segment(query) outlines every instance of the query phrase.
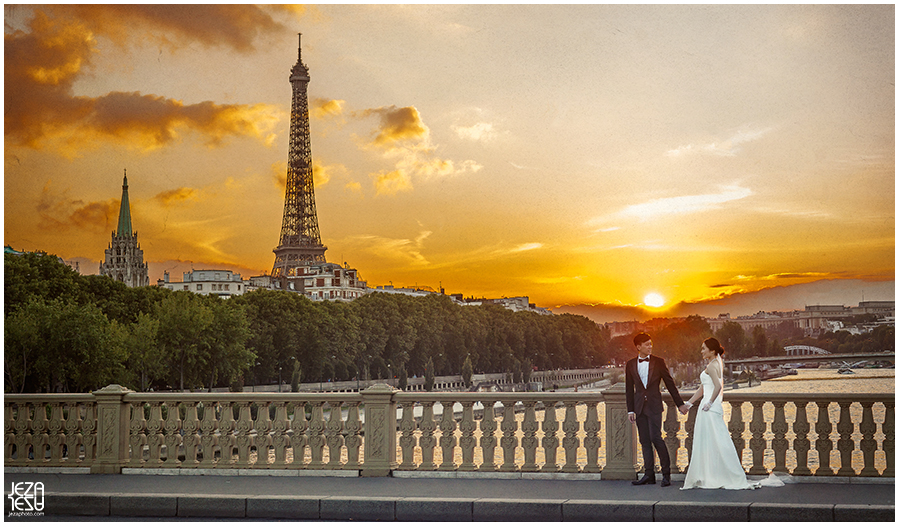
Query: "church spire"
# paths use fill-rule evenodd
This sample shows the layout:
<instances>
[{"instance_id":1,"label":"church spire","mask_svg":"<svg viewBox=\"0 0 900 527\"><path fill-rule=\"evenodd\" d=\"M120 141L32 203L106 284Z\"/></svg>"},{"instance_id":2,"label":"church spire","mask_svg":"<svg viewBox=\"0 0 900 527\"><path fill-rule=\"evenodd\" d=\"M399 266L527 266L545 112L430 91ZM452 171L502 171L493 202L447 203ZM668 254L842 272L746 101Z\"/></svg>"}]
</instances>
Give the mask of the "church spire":
<instances>
[{"instance_id":1,"label":"church spire","mask_svg":"<svg viewBox=\"0 0 900 527\"><path fill-rule=\"evenodd\" d=\"M127 169L123 178L123 188L118 225L116 235L120 237L127 236L132 236L132 226L128 194Z\"/></svg>"}]
</instances>

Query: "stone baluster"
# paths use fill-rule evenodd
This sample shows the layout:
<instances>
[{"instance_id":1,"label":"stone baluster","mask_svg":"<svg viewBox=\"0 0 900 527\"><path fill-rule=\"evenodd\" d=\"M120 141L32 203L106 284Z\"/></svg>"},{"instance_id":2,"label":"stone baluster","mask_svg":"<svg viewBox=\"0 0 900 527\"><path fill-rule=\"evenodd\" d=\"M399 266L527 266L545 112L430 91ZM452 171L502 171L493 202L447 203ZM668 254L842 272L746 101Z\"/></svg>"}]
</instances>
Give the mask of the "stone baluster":
<instances>
[{"instance_id":1,"label":"stone baluster","mask_svg":"<svg viewBox=\"0 0 900 527\"><path fill-rule=\"evenodd\" d=\"M437 427L437 424L434 419L434 401L422 402L422 417L419 426L421 434L419 440L423 460L419 467L419 470L436 470L437 466L434 462L434 453L437 443L434 433Z\"/></svg>"},{"instance_id":2,"label":"stone baluster","mask_svg":"<svg viewBox=\"0 0 900 527\"><path fill-rule=\"evenodd\" d=\"M775 464L773 472L787 473L786 460L786 454L788 447L788 441L786 438L788 427L785 415L785 409L786 401L782 400L772 401L775 412L772 424L772 430L774 437L772 440L772 448L774 452Z\"/></svg>"},{"instance_id":3,"label":"stone baluster","mask_svg":"<svg viewBox=\"0 0 900 527\"><path fill-rule=\"evenodd\" d=\"M665 435L664 439L670 459L670 473L680 473L679 469L677 465L678 453L678 449L680 445L680 441L677 435L681 427L678 418L678 410L675 405L674 401L666 401L666 415L663 424L663 428Z\"/></svg>"},{"instance_id":4,"label":"stone baluster","mask_svg":"<svg viewBox=\"0 0 900 527\"><path fill-rule=\"evenodd\" d=\"M25 403L19 403L17 406L17 415L14 427L15 428L16 464L21 465L29 464L29 450L31 446L32 436L31 432L32 426L32 419L30 418L32 407Z\"/></svg>"},{"instance_id":5,"label":"stone baluster","mask_svg":"<svg viewBox=\"0 0 900 527\"><path fill-rule=\"evenodd\" d=\"M728 427L739 460L743 461L743 450L745 446L745 441L743 437L745 426L743 419L742 401L732 401L731 404L732 409L731 416Z\"/></svg>"},{"instance_id":6,"label":"stone baluster","mask_svg":"<svg viewBox=\"0 0 900 527\"><path fill-rule=\"evenodd\" d=\"M96 431L97 423L96 413L98 408L95 404L86 404L84 408L85 414L82 423L82 441L85 454L84 463L90 465L97 459L96 453L97 435Z\"/></svg>"},{"instance_id":7,"label":"stone baluster","mask_svg":"<svg viewBox=\"0 0 900 527\"><path fill-rule=\"evenodd\" d=\"M518 470L515 461L515 451L519 444L519 440L516 436L519 427L515 417L515 401L503 401L503 419L500 426L503 435L500 440L500 444L503 451L503 457L504 461L499 470L507 472L512 472Z\"/></svg>"},{"instance_id":8,"label":"stone baluster","mask_svg":"<svg viewBox=\"0 0 900 527\"><path fill-rule=\"evenodd\" d=\"M566 461L561 470L567 473L577 473L579 469L577 462L577 452L579 445L579 441L577 435L580 429L580 425L577 419L577 410L575 401L565 402L565 414L562 428L564 435L562 442L565 454Z\"/></svg>"},{"instance_id":9,"label":"stone baluster","mask_svg":"<svg viewBox=\"0 0 900 527\"><path fill-rule=\"evenodd\" d=\"M199 442L202 454L202 459L198 466L201 468L212 468L216 466L215 454L215 450L218 443L218 439L215 432L219 426L219 420L216 418L217 406L223 414L231 411L230 406L225 404L219 405L215 402L211 402L203 404L203 416L199 425L200 437ZM219 431L224 435L226 445L228 442L227 431ZM221 455L226 455L223 451ZM226 463L230 460L226 459Z\"/></svg>"},{"instance_id":10,"label":"stone baluster","mask_svg":"<svg viewBox=\"0 0 900 527\"><path fill-rule=\"evenodd\" d=\"M818 437L816 441L816 449L818 453L819 465L814 474L817 476L830 476L834 475L834 471L830 466L830 455L833 448L833 443L830 436L833 427L829 419L828 411L829 401L816 401L818 408L818 416L815 428Z\"/></svg>"},{"instance_id":11,"label":"stone baluster","mask_svg":"<svg viewBox=\"0 0 900 527\"><path fill-rule=\"evenodd\" d=\"M461 403L463 407L462 420L459 425L461 436L459 443L461 449L462 459L462 463L457 469L461 471L474 471L476 467L474 463L474 453L476 445L476 441L474 434L477 427L474 417L474 401L467 401Z\"/></svg>"},{"instance_id":12,"label":"stone baluster","mask_svg":"<svg viewBox=\"0 0 900 527\"><path fill-rule=\"evenodd\" d=\"M308 431L309 424L306 418L306 403L300 402L293 406L293 416L291 422L291 438L292 458L291 467L301 467L305 465L305 456L306 448L309 442Z\"/></svg>"},{"instance_id":13,"label":"stone baluster","mask_svg":"<svg viewBox=\"0 0 900 527\"><path fill-rule=\"evenodd\" d=\"M416 440L414 434L417 427L414 416L415 401L404 401L401 403L402 413L399 428L401 435L398 440L401 451L401 462L398 468L402 470L413 470L417 467L414 462L414 451Z\"/></svg>"},{"instance_id":14,"label":"stone baluster","mask_svg":"<svg viewBox=\"0 0 900 527\"><path fill-rule=\"evenodd\" d=\"M73 403L68 406L68 415L65 422L66 435L67 463L71 465L80 464L80 451L83 437L81 433L82 420L80 416L81 406L79 403Z\"/></svg>"},{"instance_id":15,"label":"stone baluster","mask_svg":"<svg viewBox=\"0 0 900 527\"><path fill-rule=\"evenodd\" d=\"M482 463L477 470L487 472L497 471L498 467L495 461L495 453L498 442L494 432L498 429L494 414L494 407L497 401L489 400L482 400L483 413L480 425L481 434L480 443L482 451Z\"/></svg>"},{"instance_id":16,"label":"stone baluster","mask_svg":"<svg viewBox=\"0 0 900 527\"><path fill-rule=\"evenodd\" d=\"M55 466L62 465L63 453L65 442L65 436L62 432L64 425L62 403L56 402L50 404L51 415L48 424L48 444L50 448L50 463Z\"/></svg>"},{"instance_id":17,"label":"stone baluster","mask_svg":"<svg viewBox=\"0 0 900 527\"><path fill-rule=\"evenodd\" d=\"M538 445L538 441L536 435L539 426L536 420L535 405L536 401L523 401L525 412L524 418L521 429L523 436L521 443L524 450L524 463L521 469L524 472L533 472L538 470L536 463L536 450Z\"/></svg>"},{"instance_id":18,"label":"stone baluster","mask_svg":"<svg viewBox=\"0 0 900 527\"><path fill-rule=\"evenodd\" d=\"M256 463L251 465L260 468L269 468L269 448L272 446L270 432L272 428L272 424L270 410L270 402L262 402L257 405L257 418L254 422L254 427L256 434L252 439L252 443L256 448L257 456Z\"/></svg>"},{"instance_id":19,"label":"stone baluster","mask_svg":"<svg viewBox=\"0 0 900 527\"><path fill-rule=\"evenodd\" d=\"M330 469L337 469L341 467L341 453L344 442L343 434L344 426L340 401L329 402L330 412L328 423L326 427L326 441L329 453L329 460L326 467Z\"/></svg>"},{"instance_id":20,"label":"stone baluster","mask_svg":"<svg viewBox=\"0 0 900 527\"><path fill-rule=\"evenodd\" d=\"M191 402L185 403L185 416L182 423L183 429L183 445L185 453L185 459L181 466L193 468L199 466L198 454L200 443L200 435L197 433L200 428L200 421L198 411L198 406L200 402Z\"/></svg>"},{"instance_id":21,"label":"stone baluster","mask_svg":"<svg viewBox=\"0 0 900 527\"><path fill-rule=\"evenodd\" d=\"M863 436L860 442L860 448L863 454L864 465L859 475L865 477L874 477L880 475L875 467L875 454L877 447L877 442L874 438L877 428L874 420L873 411L874 401L865 401L861 402L862 410L862 420L860 424L860 432Z\"/></svg>"},{"instance_id":22,"label":"stone baluster","mask_svg":"<svg viewBox=\"0 0 900 527\"><path fill-rule=\"evenodd\" d=\"M599 450L601 446L601 441L600 437L601 425L598 414L598 403L594 402L588 402L587 405L586 419L583 426L585 434L585 438L583 442L586 453L586 464L583 468L583 472L588 473L599 473L601 469L599 463Z\"/></svg>"},{"instance_id":23,"label":"stone baluster","mask_svg":"<svg viewBox=\"0 0 900 527\"><path fill-rule=\"evenodd\" d=\"M32 419L32 437L33 461L38 464L44 464L46 452L49 437L47 433L48 425L48 421L46 415L46 408L44 404L39 403L34 406L34 415Z\"/></svg>"},{"instance_id":24,"label":"stone baluster","mask_svg":"<svg viewBox=\"0 0 900 527\"><path fill-rule=\"evenodd\" d=\"M807 414L807 409L808 401L802 400L797 400L794 402L796 409L796 416L793 428L796 437L793 442L793 449L796 455L797 465L792 474L796 476L804 476L813 475L809 467L808 455L811 445L808 435L811 429Z\"/></svg>"},{"instance_id":25,"label":"stone baluster","mask_svg":"<svg viewBox=\"0 0 900 527\"><path fill-rule=\"evenodd\" d=\"M894 411L895 403L893 399L889 401L884 401L885 411L885 419L882 425L882 432L885 436L882 442L882 449L884 452L886 460L886 469L880 474L884 477L895 478L895 461L894 457L895 449L895 422Z\"/></svg>"},{"instance_id":26,"label":"stone baluster","mask_svg":"<svg viewBox=\"0 0 900 527\"><path fill-rule=\"evenodd\" d=\"M557 433L559 426L556 413L555 401L544 401L544 419L542 425L544 436L541 445L544 451L545 461L541 469L542 472L558 472L560 468L557 462L557 455L560 442Z\"/></svg>"},{"instance_id":27,"label":"stone baluster","mask_svg":"<svg viewBox=\"0 0 900 527\"><path fill-rule=\"evenodd\" d=\"M764 401L757 401L755 400L751 402L753 408L751 421L749 427L752 436L749 442L752 458L752 465L747 473L754 475L764 475L768 473L764 465L763 460L767 441L763 438L767 428L763 413L763 409Z\"/></svg>"},{"instance_id":28,"label":"stone baluster","mask_svg":"<svg viewBox=\"0 0 900 527\"><path fill-rule=\"evenodd\" d=\"M687 452L688 464L689 466L693 445L693 435L695 427L698 409L698 405L694 405L689 410L685 424L685 431L686 435L685 442L685 447ZM685 470L686 473L687 468Z\"/></svg>"},{"instance_id":29,"label":"stone baluster","mask_svg":"<svg viewBox=\"0 0 900 527\"><path fill-rule=\"evenodd\" d=\"M447 470L456 470L456 465L454 458L454 449L457 443L455 433L457 426L454 417L454 411L453 409L454 401L450 400L439 401L442 406L442 418L439 425L441 432L441 437L439 442L442 452L442 462L439 466L440 469Z\"/></svg>"},{"instance_id":30,"label":"stone baluster","mask_svg":"<svg viewBox=\"0 0 900 527\"><path fill-rule=\"evenodd\" d=\"M361 435L362 427L359 410L360 401L349 403L348 408L348 417L345 428L346 432L346 436L345 443L347 448L348 458L348 465L344 468L360 469L362 465L361 453L362 439Z\"/></svg>"},{"instance_id":31,"label":"stone baluster","mask_svg":"<svg viewBox=\"0 0 900 527\"><path fill-rule=\"evenodd\" d=\"M179 414L179 408L178 403L167 403L167 416L164 422L165 437L164 440L166 446L167 456L163 466L168 467L180 467L181 464L178 458L178 450L181 443L181 436L179 432L181 428L181 420Z\"/></svg>"},{"instance_id":32,"label":"stone baluster","mask_svg":"<svg viewBox=\"0 0 900 527\"><path fill-rule=\"evenodd\" d=\"M841 466L837 472L837 476L855 476L856 472L852 466L852 455L855 448L855 441L851 438L854 428L850 415L850 406L853 402L849 400L840 400L838 403L840 407L840 415L837 427L840 437L837 442L841 460Z\"/></svg>"},{"instance_id":33,"label":"stone baluster","mask_svg":"<svg viewBox=\"0 0 900 527\"><path fill-rule=\"evenodd\" d=\"M252 440L250 433L253 428L253 423L251 415L250 402L237 402L238 410L238 419L235 424L234 433L235 434L234 441L238 451L238 459L235 466L238 468L250 468L250 451L252 444Z\"/></svg>"},{"instance_id":34,"label":"stone baluster","mask_svg":"<svg viewBox=\"0 0 900 527\"><path fill-rule=\"evenodd\" d=\"M275 416L274 420L271 424L272 434L272 441L275 459L270 468L282 469L287 467L287 450L290 445L290 438L287 434L289 427L287 412L287 403L283 401L278 401L274 403L275 411Z\"/></svg>"},{"instance_id":35,"label":"stone baluster","mask_svg":"<svg viewBox=\"0 0 900 527\"><path fill-rule=\"evenodd\" d=\"M307 468L314 469L323 469L325 465L323 461L325 441L324 432L326 425L324 419L324 410L323 412L324 401L314 401L310 403L312 408L309 422L308 431L309 438L308 443L310 447L311 461Z\"/></svg>"},{"instance_id":36,"label":"stone baluster","mask_svg":"<svg viewBox=\"0 0 900 527\"><path fill-rule=\"evenodd\" d=\"M150 413L147 422L147 430L149 453L149 457L145 466L154 468L162 466L161 452L161 448L164 443L165 436L161 432L163 429L163 423L161 407L162 402L155 401L150 404Z\"/></svg>"},{"instance_id":37,"label":"stone baluster","mask_svg":"<svg viewBox=\"0 0 900 527\"><path fill-rule=\"evenodd\" d=\"M142 467L144 462L143 458L144 448L148 443L148 437L146 431L146 427L147 421L144 416L144 403L136 402L131 405L131 411L129 427L130 459L129 457L128 467Z\"/></svg>"},{"instance_id":38,"label":"stone baluster","mask_svg":"<svg viewBox=\"0 0 900 527\"><path fill-rule=\"evenodd\" d=\"M5 448L5 458L4 456L5 465L14 465L16 460L13 458L15 443L16 445L15 422L15 415L16 407L13 403L6 401L4 407Z\"/></svg>"}]
</instances>

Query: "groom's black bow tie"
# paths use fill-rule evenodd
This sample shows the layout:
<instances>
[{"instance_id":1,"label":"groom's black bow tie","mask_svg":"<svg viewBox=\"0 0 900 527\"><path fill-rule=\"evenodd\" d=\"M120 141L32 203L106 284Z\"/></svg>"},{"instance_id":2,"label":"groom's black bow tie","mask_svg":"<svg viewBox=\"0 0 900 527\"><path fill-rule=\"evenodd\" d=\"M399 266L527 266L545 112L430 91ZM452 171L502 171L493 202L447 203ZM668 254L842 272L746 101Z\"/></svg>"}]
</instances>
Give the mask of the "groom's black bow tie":
<instances>
[{"instance_id":1,"label":"groom's black bow tie","mask_svg":"<svg viewBox=\"0 0 900 527\"><path fill-rule=\"evenodd\" d=\"M644 359L639 358L638 361L641 362L649 362L650 360L650 358L648 357Z\"/></svg>"}]
</instances>

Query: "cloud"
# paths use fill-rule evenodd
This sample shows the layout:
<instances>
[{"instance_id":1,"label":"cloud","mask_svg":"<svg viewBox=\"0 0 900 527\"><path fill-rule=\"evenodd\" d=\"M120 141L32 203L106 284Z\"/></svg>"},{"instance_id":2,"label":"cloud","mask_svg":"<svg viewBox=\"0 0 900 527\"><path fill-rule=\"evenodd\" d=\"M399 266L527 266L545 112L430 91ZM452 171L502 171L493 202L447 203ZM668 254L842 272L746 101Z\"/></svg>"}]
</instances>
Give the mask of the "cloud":
<instances>
[{"instance_id":1,"label":"cloud","mask_svg":"<svg viewBox=\"0 0 900 527\"><path fill-rule=\"evenodd\" d=\"M168 206L175 203L186 201L190 199L195 199L197 195L197 191L195 189L184 187L181 188L164 191L156 195L153 199L157 201L164 206Z\"/></svg>"},{"instance_id":2,"label":"cloud","mask_svg":"<svg viewBox=\"0 0 900 527\"><path fill-rule=\"evenodd\" d=\"M201 134L209 146L219 146L226 136L257 137L270 145L274 138L273 129L282 116L276 107L265 105L220 105L209 101L187 105L178 100L135 92L114 92L96 97L74 96L73 86L89 67L96 50L95 35L83 19L63 20L38 10L29 24L29 32L15 31L5 34L5 136L8 144L33 148L47 146L66 156L78 156L80 150L99 147L101 141L120 143L143 150L151 150L174 142L184 129ZM61 6L81 14L81 6Z\"/></svg>"},{"instance_id":3,"label":"cloud","mask_svg":"<svg viewBox=\"0 0 900 527\"><path fill-rule=\"evenodd\" d=\"M409 266L426 267L431 265L421 252L425 241L433 232L423 229L415 239L389 238L371 235L363 235L351 237L354 242L362 246L360 250L371 253L379 258L399 261L400 265Z\"/></svg>"},{"instance_id":4,"label":"cloud","mask_svg":"<svg viewBox=\"0 0 900 527\"><path fill-rule=\"evenodd\" d=\"M311 113L312 117L320 119L341 116L343 113L344 100L339 100L320 98L312 98L311 103Z\"/></svg>"},{"instance_id":5,"label":"cloud","mask_svg":"<svg viewBox=\"0 0 900 527\"><path fill-rule=\"evenodd\" d=\"M372 143L376 146L390 148L400 141L418 141L426 139L429 135L430 131L423 121L417 109L412 106L400 108L390 106L373 109L368 109L356 114L362 118L374 115L380 116L380 125L373 133L374 137Z\"/></svg>"},{"instance_id":6,"label":"cloud","mask_svg":"<svg viewBox=\"0 0 900 527\"><path fill-rule=\"evenodd\" d=\"M498 131L494 128L493 124L485 122L480 122L468 127L454 126L452 128L460 138L474 141L487 142L496 139L499 135Z\"/></svg>"},{"instance_id":7,"label":"cloud","mask_svg":"<svg viewBox=\"0 0 900 527\"><path fill-rule=\"evenodd\" d=\"M586 223L590 226L601 226L610 221L623 218L649 219L660 216L692 214L720 208L725 203L740 200L753 195L752 190L739 186L722 187L721 192L713 194L690 195L656 199L641 203L627 206L618 212L608 216L604 216L592 219ZM604 232L617 229L617 227L604 226L598 230Z\"/></svg>"},{"instance_id":8,"label":"cloud","mask_svg":"<svg viewBox=\"0 0 900 527\"><path fill-rule=\"evenodd\" d=\"M187 5L172 4L144 5L131 4L119 5L112 4L76 5L55 5L44 9L61 18L77 20L94 34L105 36L120 45L131 39L147 38L177 49L197 42L209 47L226 46L240 52L254 52L254 40L262 34L288 32L287 28L272 18L265 8L252 5L226 4L209 4Z\"/></svg>"},{"instance_id":9,"label":"cloud","mask_svg":"<svg viewBox=\"0 0 900 527\"><path fill-rule=\"evenodd\" d=\"M36 208L39 218L37 227L42 230L59 231L66 231L71 228L101 232L113 230L119 214L120 200L116 199L86 203L80 200L72 200L63 195L52 192L49 180L43 189Z\"/></svg>"},{"instance_id":10,"label":"cloud","mask_svg":"<svg viewBox=\"0 0 900 527\"><path fill-rule=\"evenodd\" d=\"M699 144L693 144L683 145L671 150L667 151L666 155L672 157L677 157L692 154L701 154L721 156L736 156L740 150L741 145L761 138L774 129L770 128L752 129L746 128L738 131L733 135L725 140Z\"/></svg>"},{"instance_id":11,"label":"cloud","mask_svg":"<svg viewBox=\"0 0 900 527\"><path fill-rule=\"evenodd\" d=\"M395 170L390 172L382 171L373 175L374 182L376 190L376 195L392 195L402 191L409 191L413 188L411 179L408 172L401 170Z\"/></svg>"},{"instance_id":12,"label":"cloud","mask_svg":"<svg viewBox=\"0 0 900 527\"><path fill-rule=\"evenodd\" d=\"M542 248L544 244L540 243L535 242L529 243L522 244L511 250L511 252L522 252L529 251Z\"/></svg>"}]
</instances>

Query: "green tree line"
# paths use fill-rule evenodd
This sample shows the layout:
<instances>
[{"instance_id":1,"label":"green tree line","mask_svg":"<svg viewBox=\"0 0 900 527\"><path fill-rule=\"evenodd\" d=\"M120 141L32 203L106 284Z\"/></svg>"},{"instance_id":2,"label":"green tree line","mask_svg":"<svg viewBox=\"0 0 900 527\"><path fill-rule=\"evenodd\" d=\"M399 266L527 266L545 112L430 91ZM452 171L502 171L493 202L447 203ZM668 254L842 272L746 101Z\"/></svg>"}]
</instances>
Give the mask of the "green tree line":
<instances>
[{"instance_id":1,"label":"green tree line","mask_svg":"<svg viewBox=\"0 0 900 527\"><path fill-rule=\"evenodd\" d=\"M5 354L5 388L7 392L85 392L114 382L136 390L199 389L228 386L238 389L245 384L291 383L395 377L507 372L520 379L527 378L532 369L585 368L608 364L609 331L580 315L541 315L531 312L514 312L495 305L459 306L442 294L419 297L374 293L350 302L314 302L296 293L262 290L227 299L153 287L130 288L105 276L82 276L52 256L37 254L5 255Z\"/></svg>"}]
</instances>

